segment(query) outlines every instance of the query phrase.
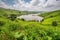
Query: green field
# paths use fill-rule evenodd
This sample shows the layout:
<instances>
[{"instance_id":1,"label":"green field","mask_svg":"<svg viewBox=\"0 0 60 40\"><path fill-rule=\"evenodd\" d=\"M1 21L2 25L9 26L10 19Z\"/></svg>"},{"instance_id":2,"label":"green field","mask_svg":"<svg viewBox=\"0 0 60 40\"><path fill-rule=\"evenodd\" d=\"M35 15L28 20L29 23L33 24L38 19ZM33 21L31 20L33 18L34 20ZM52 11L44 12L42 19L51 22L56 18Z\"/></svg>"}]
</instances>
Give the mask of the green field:
<instances>
[{"instance_id":1,"label":"green field","mask_svg":"<svg viewBox=\"0 0 60 40\"><path fill-rule=\"evenodd\" d=\"M7 9L0 8L0 40L60 40L60 10L53 11L51 12L42 13L38 16L40 16L44 17L44 20L41 22L32 22L34 21L29 22L21 20L16 18L17 16L26 14L26 12L22 11L23 12L15 10ZM32 13L33 13L33 12L32 11Z\"/></svg>"}]
</instances>

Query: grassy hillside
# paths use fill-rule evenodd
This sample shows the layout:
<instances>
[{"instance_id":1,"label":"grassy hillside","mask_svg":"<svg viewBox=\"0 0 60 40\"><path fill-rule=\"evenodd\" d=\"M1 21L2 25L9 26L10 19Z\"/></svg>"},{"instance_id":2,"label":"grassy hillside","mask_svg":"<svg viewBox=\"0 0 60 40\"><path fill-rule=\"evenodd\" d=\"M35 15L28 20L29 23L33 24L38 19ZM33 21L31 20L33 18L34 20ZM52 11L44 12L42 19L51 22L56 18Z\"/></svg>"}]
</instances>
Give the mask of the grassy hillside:
<instances>
[{"instance_id":1,"label":"grassy hillside","mask_svg":"<svg viewBox=\"0 0 60 40\"><path fill-rule=\"evenodd\" d=\"M18 14L21 15L21 13L19 11L16 11L16 10L0 9L0 40L60 40L60 22L59 21L60 21L60 19L59 18L60 16L59 14L60 14L60 11L49 12L45 14L42 14L40 16L42 16L45 17L44 21L42 21L40 24L39 22L26 22L26 21L22 21L23 20L17 19L17 18L16 19L14 15L18 15ZM55 21L57 22L57 25L56 26L54 24L52 25L52 22ZM15 14L12 16L10 14ZM8 17L8 15L12 17ZM22 12L24 14L25 12ZM52 17L52 16L54 16ZM12 18L14 18L12 19ZM49 14L48 14L49 13ZM5 15L5 16L4 15ZM53 25L54 25L54 26Z\"/></svg>"},{"instance_id":2,"label":"grassy hillside","mask_svg":"<svg viewBox=\"0 0 60 40\"><path fill-rule=\"evenodd\" d=\"M55 11L43 13L38 16L41 16L47 18L51 17L52 15L54 17L60 15L60 10L57 10Z\"/></svg>"},{"instance_id":3,"label":"grassy hillside","mask_svg":"<svg viewBox=\"0 0 60 40\"><path fill-rule=\"evenodd\" d=\"M39 12L27 11L22 11L14 10L8 9L0 8L0 12L1 16L3 14L14 14L19 15L26 14L30 14L39 13Z\"/></svg>"},{"instance_id":4,"label":"grassy hillside","mask_svg":"<svg viewBox=\"0 0 60 40\"><path fill-rule=\"evenodd\" d=\"M60 10L58 10L56 11L44 13L38 16L43 16L44 18L43 24L50 24L54 21L56 21L59 25L60 23Z\"/></svg>"}]
</instances>

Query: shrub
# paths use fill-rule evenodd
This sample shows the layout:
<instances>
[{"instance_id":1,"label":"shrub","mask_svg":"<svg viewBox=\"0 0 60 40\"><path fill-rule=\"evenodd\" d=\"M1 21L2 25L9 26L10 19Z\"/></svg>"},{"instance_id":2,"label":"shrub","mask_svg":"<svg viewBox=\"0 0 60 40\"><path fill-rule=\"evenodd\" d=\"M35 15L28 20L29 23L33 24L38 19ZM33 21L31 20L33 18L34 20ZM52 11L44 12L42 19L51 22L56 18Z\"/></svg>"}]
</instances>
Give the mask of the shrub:
<instances>
[{"instance_id":1,"label":"shrub","mask_svg":"<svg viewBox=\"0 0 60 40\"><path fill-rule=\"evenodd\" d=\"M2 21L0 21L0 26L3 26L5 23Z\"/></svg>"},{"instance_id":2,"label":"shrub","mask_svg":"<svg viewBox=\"0 0 60 40\"><path fill-rule=\"evenodd\" d=\"M20 11L19 13L21 13Z\"/></svg>"},{"instance_id":3,"label":"shrub","mask_svg":"<svg viewBox=\"0 0 60 40\"><path fill-rule=\"evenodd\" d=\"M9 15L5 13L5 14L2 15L6 17Z\"/></svg>"},{"instance_id":4,"label":"shrub","mask_svg":"<svg viewBox=\"0 0 60 40\"><path fill-rule=\"evenodd\" d=\"M21 20L24 21L26 20L22 18Z\"/></svg>"},{"instance_id":5,"label":"shrub","mask_svg":"<svg viewBox=\"0 0 60 40\"><path fill-rule=\"evenodd\" d=\"M19 30L20 28L20 26L16 24L11 24L13 25L9 25L9 29L12 31Z\"/></svg>"},{"instance_id":6,"label":"shrub","mask_svg":"<svg viewBox=\"0 0 60 40\"><path fill-rule=\"evenodd\" d=\"M52 36L53 40L60 40L60 34L56 34L58 35L54 35Z\"/></svg>"},{"instance_id":7,"label":"shrub","mask_svg":"<svg viewBox=\"0 0 60 40\"><path fill-rule=\"evenodd\" d=\"M14 14L10 14L9 17L10 20L14 21L17 17L18 16Z\"/></svg>"},{"instance_id":8,"label":"shrub","mask_svg":"<svg viewBox=\"0 0 60 40\"><path fill-rule=\"evenodd\" d=\"M53 16L50 16L51 19Z\"/></svg>"},{"instance_id":9,"label":"shrub","mask_svg":"<svg viewBox=\"0 0 60 40\"><path fill-rule=\"evenodd\" d=\"M0 36L0 40L17 40L15 38L9 35L4 32L5 33L1 33Z\"/></svg>"},{"instance_id":10,"label":"shrub","mask_svg":"<svg viewBox=\"0 0 60 40\"><path fill-rule=\"evenodd\" d=\"M43 19L40 21L43 22L45 20Z\"/></svg>"},{"instance_id":11,"label":"shrub","mask_svg":"<svg viewBox=\"0 0 60 40\"><path fill-rule=\"evenodd\" d=\"M52 26L57 26L57 22L55 21L53 21L52 24Z\"/></svg>"},{"instance_id":12,"label":"shrub","mask_svg":"<svg viewBox=\"0 0 60 40\"><path fill-rule=\"evenodd\" d=\"M18 38L16 39L19 40L23 40L24 36L23 35Z\"/></svg>"}]
</instances>

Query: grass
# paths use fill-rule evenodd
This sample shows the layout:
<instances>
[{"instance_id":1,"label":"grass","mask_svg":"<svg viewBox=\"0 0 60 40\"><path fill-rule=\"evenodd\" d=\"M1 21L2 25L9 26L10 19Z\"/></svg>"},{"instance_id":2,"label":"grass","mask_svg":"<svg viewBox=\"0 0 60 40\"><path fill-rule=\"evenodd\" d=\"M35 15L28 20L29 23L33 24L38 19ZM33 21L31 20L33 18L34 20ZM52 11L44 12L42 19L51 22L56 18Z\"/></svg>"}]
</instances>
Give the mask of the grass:
<instances>
[{"instance_id":1,"label":"grass","mask_svg":"<svg viewBox=\"0 0 60 40\"><path fill-rule=\"evenodd\" d=\"M34 22L30 21L32 22L23 21L19 19L16 18L14 21L12 21L8 18L5 16L4 17L4 13L6 15L7 14L8 15L12 14L12 13L17 15L18 12L19 15L23 15L19 13L20 12L15 10L1 9L0 12L1 16L0 14L0 20L1 24L2 24L4 25L0 25L0 40L60 40L60 18L59 20L60 14L59 16L60 11L59 10L57 11L50 12L43 14L41 14L39 15L45 17L43 22L42 23L36 22L32 21ZM52 26L52 22L54 21L57 21L58 25L56 26ZM7 12L7 10L8 10L8 11ZM48 15L48 13L49 13L49 14ZM47 15L47 16L46 17L46 15ZM54 17L51 17L52 16Z\"/></svg>"}]
</instances>

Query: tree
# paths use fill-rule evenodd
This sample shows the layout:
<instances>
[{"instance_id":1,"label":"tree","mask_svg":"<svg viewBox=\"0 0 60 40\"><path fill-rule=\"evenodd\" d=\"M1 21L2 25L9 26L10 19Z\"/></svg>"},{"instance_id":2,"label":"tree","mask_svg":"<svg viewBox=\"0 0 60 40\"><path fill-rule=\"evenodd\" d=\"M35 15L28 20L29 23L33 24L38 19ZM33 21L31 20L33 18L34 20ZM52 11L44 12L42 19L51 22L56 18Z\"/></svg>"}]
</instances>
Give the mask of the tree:
<instances>
[{"instance_id":1,"label":"tree","mask_svg":"<svg viewBox=\"0 0 60 40\"><path fill-rule=\"evenodd\" d=\"M22 18L21 20L24 21L26 20Z\"/></svg>"},{"instance_id":2,"label":"tree","mask_svg":"<svg viewBox=\"0 0 60 40\"><path fill-rule=\"evenodd\" d=\"M43 18L41 21L41 25L44 20Z\"/></svg>"},{"instance_id":3,"label":"tree","mask_svg":"<svg viewBox=\"0 0 60 40\"><path fill-rule=\"evenodd\" d=\"M51 19L53 16L50 16Z\"/></svg>"},{"instance_id":4,"label":"tree","mask_svg":"<svg viewBox=\"0 0 60 40\"><path fill-rule=\"evenodd\" d=\"M52 24L52 26L57 26L57 22L55 21L53 21Z\"/></svg>"},{"instance_id":5,"label":"tree","mask_svg":"<svg viewBox=\"0 0 60 40\"><path fill-rule=\"evenodd\" d=\"M10 14L9 19L11 19L13 22L17 17L17 15L13 14Z\"/></svg>"}]
</instances>

